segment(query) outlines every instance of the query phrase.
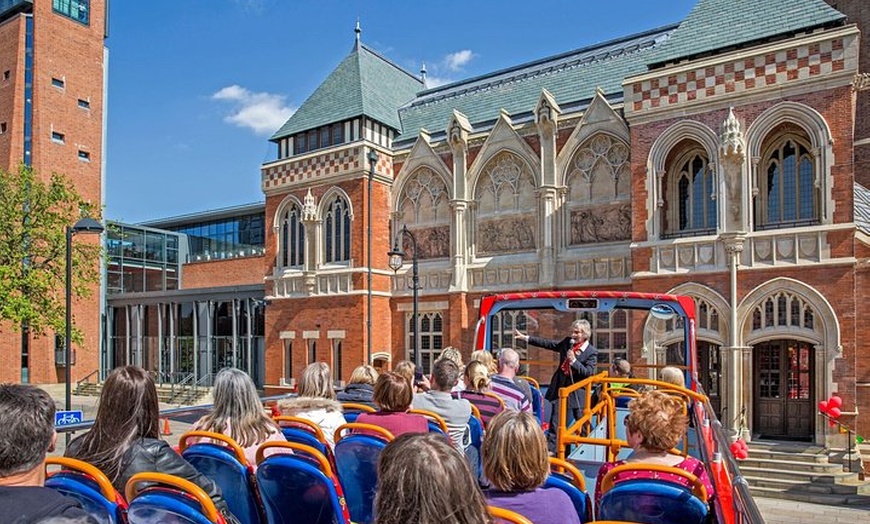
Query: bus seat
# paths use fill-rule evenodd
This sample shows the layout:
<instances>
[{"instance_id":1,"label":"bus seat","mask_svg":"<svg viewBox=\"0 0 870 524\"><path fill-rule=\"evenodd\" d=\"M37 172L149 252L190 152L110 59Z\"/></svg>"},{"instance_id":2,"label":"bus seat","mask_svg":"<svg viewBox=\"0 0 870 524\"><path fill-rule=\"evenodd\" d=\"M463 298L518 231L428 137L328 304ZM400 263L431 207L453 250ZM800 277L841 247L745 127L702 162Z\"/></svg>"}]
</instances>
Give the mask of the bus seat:
<instances>
[{"instance_id":1,"label":"bus seat","mask_svg":"<svg viewBox=\"0 0 870 524\"><path fill-rule=\"evenodd\" d=\"M602 478L601 497L597 518L604 520L618 520L635 522L643 524L702 524L706 520L709 509L706 503L707 496L706 489L697 477L678 468L644 464L626 464L613 468ZM625 479L614 483L615 476L626 471L649 471L670 473L685 478L692 484L688 487L661 479L642 478L636 479Z\"/></svg>"},{"instance_id":2,"label":"bus seat","mask_svg":"<svg viewBox=\"0 0 870 524\"><path fill-rule=\"evenodd\" d=\"M248 463L243 450L232 438L222 434L203 431L191 431L182 435L179 440L180 455L200 472L218 484L230 511L243 522L258 524L265 521L264 511L258 501L256 483L253 466ZM212 439L205 442L195 440L203 438Z\"/></svg>"},{"instance_id":3,"label":"bus seat","mask_svg":"<svg viewBox=\"0 0 870 524\"><path fill-rule=\"evenodd\" d=\"M567 461L561 460L555 457L549 457L551 471L543 486L545 488L555 488L564 492L569 496L581 522L590 522L592 519L592 506L585 485L585 478L582 472L575 466Z\"/></svg>"},{"instance_id":4,"label":"bus seat","mask_svg":"<svg viewBox=\"0 0 870 524\"><path fill-rule=\"evenodd\" d=\"M117 492L109 480L100 470L88 463L75 459L63 457L48 457L45 462L47 471L52 466L61 466L62 470L47 473L45 482L45 486L53 489L64 495L78 500L89 514L101 524L121 524L126 522L127 504L122 495Z\"/></svg>"},{"instance_id":5,"label":"bus seat","mask_svg":"<svg viewBox=\"0 0 870 524\"><path fill-rule=\"evenodd\" d=\"M142 472L131 477L124 488L129 502L128 515L128 524L150 524L156 522L171 522L179 524L227 524L224 516L218 511L210 497L198 486L189 481L172 475L148 472Z\"/></svg>"},{"instance_id":6,"label":"bus seat","mask_svg":"<svg viewBox=\"0 0 870 524\"><path fill-rule=\"evenodd\" d=\"M377 482L377 467L380 454L392 437L386 430L379 432L382 428L367 424L348 423L341 426L336 430L335 458L338 478L343 489L351 519L354 523L367 524L374 521L373 508Z\"/></svg>"},{"instance_id":7,"label":"bus seat","mask_svg":"<svg viewBox=\"0 0 870 524\"><path fill-rule=\"evenodd\" d=\"M534 524L530 520L518 513L494 506L488 505L487 510L494 519L494 523L521 524Z\"/></svg>"}]
</instances>

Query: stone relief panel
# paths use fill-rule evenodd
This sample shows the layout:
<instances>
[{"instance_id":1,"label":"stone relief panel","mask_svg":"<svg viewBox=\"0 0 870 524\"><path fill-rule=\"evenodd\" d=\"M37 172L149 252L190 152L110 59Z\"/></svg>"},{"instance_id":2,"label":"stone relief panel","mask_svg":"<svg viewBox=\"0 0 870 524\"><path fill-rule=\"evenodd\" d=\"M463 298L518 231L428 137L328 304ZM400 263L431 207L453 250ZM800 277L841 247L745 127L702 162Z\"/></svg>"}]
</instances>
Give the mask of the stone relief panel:
<instances>
[{"instance_id":1,"label":"stone relief panel","mask_svg":"<svg viewBox=\"0 0 870 524\"><path fill-rule=\"evenodd\" d=\"M450 218L449 193L444 180L429 168L424 167L416 171L409 179L403 188L403 193L399 203L399 209L404 223L410 226L416 224L449 223Z\"/></svg>"},{"instance_id":2,"label":"stone relief panel","mask_svg":"<svg viewBox=\"0 0 870 524\"><path fill-rule=\"evenodd\" d=\"M426 259L443 258L449 257L450 253L450 228L448 224L442 226L438 226L419 228L409 228L416 239L418 251L418 259L422 260ZM409 238L404 238L403 245L403 249L409 260L413 255L413 245Z\"/></svg>"},{"instance_id":3,"label":"stone relief panel","mask_svg":"<svg viewBox=\"0 0 870 524\"><path fill-rule=\"evenodd\" d=\"M537 209L534 179L530 170L521 159L512 153L506 151L498 154L487 164L478 180L475 190L476 218L476 254L481 255L530 251L536 248L535 238Z\"/></svg>"},{"instance_id":4,"label":"stone relief panel","mask_svg":"<svg viewBox=\"0 0 870 524\"><path fill-rule=\"evenodd\" d=\"M631 208L629 204L605 205L586 207L570 210L570 245L627 240L631 239Z\"/></svg>"}]
</instances>

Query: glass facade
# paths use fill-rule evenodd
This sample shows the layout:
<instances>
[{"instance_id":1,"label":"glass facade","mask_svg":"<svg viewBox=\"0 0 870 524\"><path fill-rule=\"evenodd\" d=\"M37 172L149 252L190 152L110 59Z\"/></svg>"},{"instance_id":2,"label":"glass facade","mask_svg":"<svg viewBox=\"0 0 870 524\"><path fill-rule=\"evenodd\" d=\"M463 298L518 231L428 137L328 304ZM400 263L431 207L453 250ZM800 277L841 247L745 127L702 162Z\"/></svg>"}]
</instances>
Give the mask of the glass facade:
<instances>
[{"instance_id":1,"label":"glass facade","mask_svg":"<svg viewBox=\"0 0 870 524\"><path fill-rule=\"evenodd\" d=\"M187 261L196 261L234 258L248 256L258 256L263 254L265 241L265 213L258 213L212 221L193 223L175 227L167 227L167 229L185 234L189 245L189 253Z\"/></svg>"},{"instance_id":2,"label":"glass facade","mask_svg":"<svg viewBox=\"0 0 870 524\"><path fill-rule=\"evenodd\" d=\"M179 280L181 262L186 254L186 242L184 236L176 233L120 224L110 224L107 230L107 249L109 258L107 272L107 293L112 294L153 291L165 291L179 289Z\"/></svg>"}]
</instances>

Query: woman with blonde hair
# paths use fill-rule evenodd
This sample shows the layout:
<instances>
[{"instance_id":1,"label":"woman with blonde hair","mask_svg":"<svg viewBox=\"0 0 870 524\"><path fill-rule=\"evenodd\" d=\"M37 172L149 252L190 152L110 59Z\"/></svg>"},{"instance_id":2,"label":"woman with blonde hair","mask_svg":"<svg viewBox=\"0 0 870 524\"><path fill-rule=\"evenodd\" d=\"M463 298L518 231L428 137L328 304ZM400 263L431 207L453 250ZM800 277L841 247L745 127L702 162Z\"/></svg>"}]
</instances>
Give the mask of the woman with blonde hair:
<instances>
[{"instance_id":1,"label":"woman with blonde hair","mask_svg":"<svg viewBox=\"0 0 870 524\"><path fill-rule=\"evenodd\" d=\"M625 420L627 443L635 450L627 459L605 464L600 468L596 484L595 501L597 505L600 501L602 480L609 471L622 464L647 464L668 466L681 469L697 477L705 485L709 498L714 492L703 463L693 457L674 454L670 452L685 435L688 425L688 417L685 412L685 403L682 399L659 390L652 390L644 393L629 403L629 413ZM688 480L683 477L668 473L645 471L620 472L614 479L615 484L622 480L645 478L657 478L682 485L688 486Z\"/></svg>"},{"instance_id":2,"label":"woman with blonde hair","mask_svg":"<svg viewBox=\"0 0 870 524\"><path fill-rule=\"evenodd\" d=\"M453 392L453 397L466 399L477 408L480 413L483 424L486 426L494 416L504 410L504 404L499 399L487 394L490 390L490 380L488 371L483 363L472 359L465 368L464 373L464 383L466 387L463 391Z\"/></svg>"},{"instance_id":3,"label":"woman with blonde hair","mask_svg":"<svg viewBox=\"0 0 870 524\"><path fill-rule=\"evenodd\" d=\"M260 444L269 441L284 441L285 439L279 427L265 412L253 382L249 375L237 368L224 368L216 375L213 388L214 400L211 411L196 422L192 429L224 434L235 440L244 450L248 463L256 468L256 451Z\"/></svg>"},{"instance_id":4,"label":"woman with blonde hair","mask_svg":"<svg viewBox=\"0 0 870 524\"><path fill-rule=\"evenodd\" d=\"M407 360L399 361L393 371L406 378L412 386L412 387L415 392L426 391L430 390L431 384L428 379L416 366L413 362Z\"/></svg>"},{"instance_id":5,"label":"woman with blonde hair","mask_svg":"<svg viewBox=\"0 0 870 524\"><path fill-rule=\"evenodd\" d=\"M445 359L453 361L457 366L460 371L464 369L464 365L462 355L460 350L452 346L448 346L443 349L437 360ZM453 392L459 391L463 391L465 388L464 378L460 375L459 382L452 389Z\"/></svg>"},{"instance_id":6,"label":"woman with blonde hair","mask_svg":"<svg viewBox=\"0 0 870 524\"><path fill-rule=\"evenodd\" d=\"M676 385L681 387L685 387L685 378L683 372L679 368L672 366L668 366L661 369L659 379L660 381Z\"/></svg>"},{"instance_id":7,"label":"woman with blonde hair","mask_svg":"<svg viewBox=\"0 0 870 524\"><path fill-rule=\"evenodd\" d=\"M493 356L489 351L485 350L474 350L471 355L471 361L477 361L482 363L485 367L489 375L497 374L497 365Z\"/></svg>"},{"instance_id":8,"label":"woman with blonde hair","mask_svg":"<svg viewBox=\"0 0 870 524\"><path fill-rule=\"evenodd\" d=\"M361 365L354 369L347 385L343 391L337 393L336 397L339 402L346 402L359 403L375 407L373 400L374 385L379 375L375 368L369 365Z\"/></svg>"},{"instance_id":9,"label":"woman with blonde hair","mask_svg":"<svg viewBox=\"0 0 870 524\"><path fill-rule=\"evenodd\" d=\"M486 507L486 503L475 478L463 456L440 435L434 434L408 434L398 437L387 445L381 454L378 465L378 488L375 500L375 524L488 524L492 522Z\"/></svg>"},{"instance_id":10,"label":"woman with blonde hair","mask_svg":"<svg viewBox=\"0 0 870 524\"><path fill-rule=\"evenodd\" d=\"M484 475L491 484L491 488L485 492L488 504L518 513L537 524L580 524L580 518L567 494L556 488L541 488L549 474L549 458L546 438L536 418L531 413L508 410L495 416L487 429L482 448Z\"/></svg>"},{"instance_id":11,"label":"woman with blonde hair","mask_svg":"<svg viewBox=\"0 0 870 524\"><path fill-rule=\"evenodd\" d=\"M346 423L341 405L336 399L335 392L332 386L330 369L328 365L322 362L314 362L305 368L299 380L298 397L279 401L279 407L282 415L300 417L311 421L320 426L331 449L334 445L334 432L340 426Z\"/></svg>"}]
</instances>

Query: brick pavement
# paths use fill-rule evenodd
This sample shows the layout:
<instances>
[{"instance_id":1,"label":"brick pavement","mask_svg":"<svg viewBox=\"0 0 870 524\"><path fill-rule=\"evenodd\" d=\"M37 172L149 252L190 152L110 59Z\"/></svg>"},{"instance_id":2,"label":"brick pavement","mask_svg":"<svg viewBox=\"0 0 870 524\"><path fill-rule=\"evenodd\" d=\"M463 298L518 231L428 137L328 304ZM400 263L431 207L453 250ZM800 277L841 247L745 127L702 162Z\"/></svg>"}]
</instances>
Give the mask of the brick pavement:
<instances>
[{"instance_id":1,"label":"brick pavement","mask_svg":"<svg viewBox=\"0 0 870 524\"><path fill-rule=\"evenodd\" d=\"M856 524L870 522L870 507L860 508L815 504L804 502L798 502L790 500L756 497L754 498L764 518L766 524L790 524L811 523L826 524L831 523Z\"/></svg>"}]
</instances>

